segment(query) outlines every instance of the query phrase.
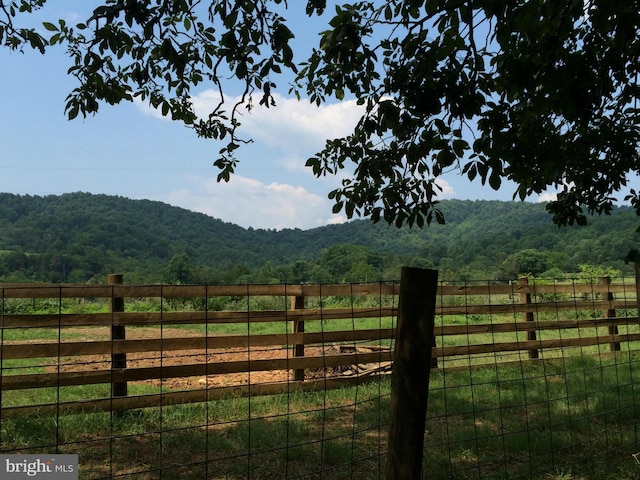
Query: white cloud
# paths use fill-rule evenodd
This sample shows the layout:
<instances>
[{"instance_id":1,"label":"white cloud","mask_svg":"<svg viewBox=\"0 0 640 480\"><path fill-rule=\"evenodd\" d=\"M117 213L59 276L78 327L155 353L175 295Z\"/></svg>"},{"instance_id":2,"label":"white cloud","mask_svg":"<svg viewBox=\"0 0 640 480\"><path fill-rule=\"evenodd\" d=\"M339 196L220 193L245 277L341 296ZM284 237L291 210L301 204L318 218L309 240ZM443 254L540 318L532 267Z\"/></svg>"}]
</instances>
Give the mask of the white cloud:
<instances>
[{"instance_id":1,"label":"white cloud","mask_svg":"<svg viewBox=\"0 0 640 480\"><path fill-rule=\"evenodd\" d=\"M244 117L245 124L249 133L255 138L261 140L272 148L277 147L287 151L311 153L323 148L325 140L346 136L352 131L363 112L354 100L318 106L311 104L306 100L298 100L275 95L276 106L269 109L262 108L254 110L251 116Z\"/></svg>"},{"instance_id":2,"label":"white cloud","mask_svg":"<svg viewBox=\"0 0 640 480\"><path fill-rule=\"evenodd\" d=\"M239 108L239 119L241 126L237 133L241 138L252 139L255 143L277 152L278 162L285 168L291 170L301 170L308 157L323 149L326 140L345 136L350 134L363 113L363 107L357 105L355 100L318 106L305 99L299 100L285 97L279 94L274 94L276 105L269 108L259 105L260 92L253 99L253 108L249 112L244 105ZM191 98L197 116L204 118L220 103L220 95L216 90L208 89ZM139 100L134 100L135 104L142 113L158 119L167 120L171 117L163 117L160 111ZM224 108L228 116L240 97L225 97Z\"/></svg>"},{"instance_id":3,"label":"white cloud","mask_svg":"<svg viewBox=\"0 0 640 480\"><path fill-rule=\"evenodd\" d=\"M557 200L557 192L547 192L540 194L537 199L537 203L542 203L551 202Z\"/></svg>"},{"instance_id":4,"label":"white cloud","mask_svg":"<svg viewBox=\"0 0 640 480\"><path fill-rule=\"evenodd\" d=\"M67 24L72 25L74 25L83 21L88 17L87 15L83 15L78 12L74 11L68 11L63 13L60 17L61 18L65 20Z\"/></svg>"},{"instance_id":5,"label":"white cloud","mask_svg":"<svg viewBox=\"0 0 640 480\"><path fill-rule=\"evenodd\" d=\"M435 183L441 188L441 191L437 192L438 198L443 199L450 199L455 197L456 193L452 185L444 179L440 177L436 179Z\"/></svg>"},{"instance_id":6,"label":"white cloud","mask_svg":"<svg viewBox=\"0 0 640 480\"><path fill-rule=\"evenodd\" d=\"M347 215L332 215L332 217L328 220L327 224L330 225L342 224L347 222L350 220L345 216Z\"/></svg>"},{"instance_id":7,"label":"white cloud","mask_svg":"<svg viewBox=\"0 0 640 480\"><path fill-rule=\"evenodd\" d=\"M147 101L143 101L138 97L133 99L133 104L137 107L139 111L145 115L150 116L157 119L170 121L172 117L168 116L163 116L160 110L151 106Z\"/></svg>"},{"instance_id":8,"label":"white cloud","mask_svg":"<svg viewBox=\"0 0 640 480\"><path fill-rule=\"evenodd\" d=\"M311 228L322 225L346 222L346 216L331 214L332 202L326 198L326 193L340 186L342 179L351 176L353 167L349 164L335 176L312 178L311 169L303 167L307 158L323 148L327 139L349 135L363 113L354 100L318 106L307 101L288 98L275 94L276 107L267 108L256 104L250 113L242 107L240 136L254 139L253 145L239 149L240 166L229 183L219 183L213 178L190 177L187 186L166 196L163 201L246 227L261 228ZM192 98L196 112L201 118L218 105L220 97L215 90L206 90ZM452 184L442 177L435 180L441 191L437 193L440 199L452 198L456 195ZM138 106L145 114L164 119L158 111L138 102ZM227 111L232 108L238 98L226 97ZM242 169L250 175L242 174Z\"/></svg>"},{"instance_id":9,"label":"white cloud","mask_svg":"<svg viewBox=\"0 0 640 480\"><path fill-rule=\"evenodd\" d=\"M325 195L311 192L302 186L276 182L267 183L236 174L231 176L230 182L217 182L215 178L192 175L180 176L182 186L161 194L155 193L147 193L142 197L164 202L179 207L206 214L212 217L247 228L266 229L278 229L293 228L308 229L326 225L341 224L350 221L343 212L332 214L333 203ZM440 179L436 182L444 188L437 198L450 198L454 195L453 188L444 180Z\"/></svg>"},{"instance_id":10,"label":"white cloud","mask_svg":"<svg viewBox=\"0 0 640 480\"><path fill-rule=\"evenodd\" d=\"M331 203L324 197L311 193L302 187L279 183L265 184L255 179L234 175L228 183L218 183L215 178L209 178L193 176L187 177L190 187L169 193L160 200L194 211L202 212L213 217L245 227L282 229L287 228L297 228L306 229L333 223L343 223L345 219L331 214Z\"/></svg>"},{"instance_id":11,"label":"white cloud","mask_svg":"<svg viewBox=\"0 0 640 480\"><path fill-rule=\"evenodd\" d=\"M274 94L276 105L269 108L259 105L259 92L254 98L254 107L249 113L244 106L240 108L241 133L271 148L279 148L286 152L293 152L297 154L309 155L322 148L326 139L341 137L350 133L363 113L363 107L358 106L354 100L317 106L304 99L287 98L279 94ZM219 102L219 94L213 90L206 90L191 98L198 116L205 117ZM228 112L239 99L231 97L225 99Z\"/></svg>"}]
</instances>

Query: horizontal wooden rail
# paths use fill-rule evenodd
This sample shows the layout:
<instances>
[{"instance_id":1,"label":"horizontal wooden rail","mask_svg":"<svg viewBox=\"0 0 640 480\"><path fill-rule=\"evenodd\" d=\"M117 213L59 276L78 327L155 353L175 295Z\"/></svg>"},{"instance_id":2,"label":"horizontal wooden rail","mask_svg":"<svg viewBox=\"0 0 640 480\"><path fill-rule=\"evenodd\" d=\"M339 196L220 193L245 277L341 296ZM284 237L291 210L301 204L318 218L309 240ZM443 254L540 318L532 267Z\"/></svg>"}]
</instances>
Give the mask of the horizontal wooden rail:
<instances>
[{"instance_id":1,"label":"horizontal wooden rail","mask_svg":"<svg viewBox=\"0 0 640 480\"><path fill-rule=\"evenodd\" d=\"M560 301L541 303L521 304L521 303L491 304L452 306L438 306L436 309L436 315L480 315L517 314L530 312L535 313L547 313L578 310L582 311L615 309L634 308L629 306L628 302L620 300L601 300L597 301Z\"/></svg>"},{"instance_id":2,"label":"horizontal wooden rail","mask_svg":"<svg viewBox=\"0 0 640 480\"><path fill-rule=\"evenodd\" d=\"M396 311L395 307L367 307L363 308L309 309L292 311L286 310L262 311L258 310L253 311L169 312L130 312L83 314L7 315L3 316L3 324L5 328L46 328L96 326L105 326L115 324L145 326L152 325L227 324L269 322L310 321L319 321L349 319L386 317L395 316Z\"/></svg>"},{"instance_id":3,"label":"horizontal wooden rail","mask_svg":"<svg viewBox=\"0 0 640 480\"><path fill-rule=\"evenodd\" d=\"M492 353L498 354L508 352L523 351L530 350L534 348L541 349L554 349L603 345L615 342L618 343L636 341L640 340L640 334L608 335L593 337L568 338L530 341L506 342L499 342L488 344L478 344L455 346L434 347L434 357L465 356Z\"/></svg>"},{"instance_id":4,"label":"horizontal wooden rail","mask_svg":"<svg viewBox=\"0 0 640 480\"><path fill-rule=\"evenodd\" d=\"M435 331L435 336L470 335L488 333L502 333L552 330L579 329L605 327L617 325L624 325L637 323L637 317L617 317L618 318L572 320L537 321L527 322L488 323L473 324L436 326Z\"/></svg>"},{"instance_id":5,"label":"horizontal wooden rail","mask_svg":"<svg viewBox=\"0 0 640 480\"><path fill-rule=\"evenodd\" d=\"M310 297L347 296L397 295L399 288L399 284L383 284L347 284L325 285L292 285L272 284L258 285L254 284L242 285L157 285L130 286L124 285L113 286L103 285L97 286L75 285L36 285L32 284L8 285L0 285L0 295L4 298L109 298L113 296L125 298L185 298L194 297L209 298L223 296L306 296Z\"/></svg>"},{"instance_id":6,"label":"horizontal wooden rail","mask_svg":"<svg viewBox=\"0 0 640 480\"><path fill-rule=\"evenodd\" d=\"M313 345L325 343L390 339L394 337L395 329L378 329L277 334L211 336L195 336L176 338L163 338L81 342L73 341L40 343L36 344L27 342L13 343L5 343L2 347L2 358L6 360L13 359L68 357L90 355L107 355L115 353L165 352L180 350L188 350L205 351L209 349L223 349L243 347L247 349L259 346L273 346L286 347L297 344Z\"/></svg>"},{"instance_id":7,"label":"horizontal wooden rail","mask_svg":"<svg viewBox=\"0 0 640 480\"><path fill-rule=\"evenodd\" d=\"M5 342L2 348L2 356L5 360L18 359L60 357L122 353L186 350L204 350L208 349L267 346L287 346L299 344L309 345L323 343L390 339L394 338L394 328L379 329L275 334L210 336L194 336L178 338L164 338L81 342L71 341L39 343L27 342ZM579 329L605 327L628 324L635 321L635 317L622 317L618 318L574 320L570 321L545 321L455 325L436 326L435 333L437 337L491 333L503 333L533 331Z\"/></svg>"},{"instance_id":8,"label":"horizontal wooden rail","mask_svg":"<svg viewBox=\"0 0 640 480\"><path fill-rule=\"evenodd\" d=\"M89 413L105 411L117 411L171 405L194 403L240 397L273 395L307 391L319 391L347 386L359 385L370 380L365 376L341 378L330 378L293 383L265 383L259 384L216 387L206 387L196 390L159 393L117 398L90 399L86 400L43 404L35 406L11 406L2 408L2 419L41 415L52 415L59 414L63 415Z\"/></svg>"},{"instance_id":9,"label":"horizontal wooden rail","mask_svg":"<svg viewBox=\"0 0 640 480\"><path fill-rule=\"evenodd\" d=\"M1 387L2 391L25 389L124 382L225 374L280 370L334 367L386 361L391 361L393 357L393 351L379 351L371 353L350 353L338 355L328 355L284 358L278 359L262 359L250 360L250 353L247 360L179 365L130 368L118 370L96 371L84 371L45 373L18 375L6 375L2 377Z\"/></svg>"},{"instance_id":10,"label":"horizontal wooden rail","mask_svg":"<svg viewBox=\"0 0 640 480\"><path fill-rule=\"evenodd\" d=\"M370 353L354 353L348 354L262 360L262 359L172 366L132 368L121 371L105 371L71 372L17 375L3 375L1 386L3 390L23 389L106 383L114 381L136 381L156 379L275 370L300 369L330 367L385 361L390 361L393 357L393 351L381 351ZM489 344L433 347L433 358L493 353L498 354L507 352L526 351L532 348L549 349L580 347L639 341L640 334L621 334L585 337L513 342L498 342Z\"/></svg>"},{"instance_id":11,"label":"horizontal wooden rail","mask_svg":"<svg viewBox=\"0 0 640 480\"><path fill-rule=\"evenodd\" d=\"M110 325L114 323L126 325L157 325L220 324L268 322L307 321L385 317L394 317L397 312L396 307L360 307L350 308L258 311L247 311L145 312L78 314L3 315L2 321L5 328L48 328ZM453 306L437 306L436 315L484 315L515 314L528 312L547 313L575 310L606 310L631 308L626 301L605 301L576 302L571 301L548 303L518 304L518 303L483 305Z\"/></svg>"},{"instance_id":12,"label":"horizontal wooden rail","mask_svg":"<svg viewBox=\"0 0 640 480\"><path fill-rule=\"evenodd\" d=\"M299 285L266 284L262 285L131 285L120 285L116 286L102 285L97 286L65 284L58 285L18 284L0 284L0 294L4 299L61 298L109 298L113 296L127 298L185 298L194 297L209 298L223 296L304 296L308 297L335 296L360 296L397 295L399 291L399 283L369 284ZM481 285L443 285L438 288L438 295L446 297L454 296L513 295L528 293L533 295L552 294L575 295L613 293L635 294L635 283L605 285L597 283L548 284L504 285L488 283Z\"/></svg>"}]
</instances>

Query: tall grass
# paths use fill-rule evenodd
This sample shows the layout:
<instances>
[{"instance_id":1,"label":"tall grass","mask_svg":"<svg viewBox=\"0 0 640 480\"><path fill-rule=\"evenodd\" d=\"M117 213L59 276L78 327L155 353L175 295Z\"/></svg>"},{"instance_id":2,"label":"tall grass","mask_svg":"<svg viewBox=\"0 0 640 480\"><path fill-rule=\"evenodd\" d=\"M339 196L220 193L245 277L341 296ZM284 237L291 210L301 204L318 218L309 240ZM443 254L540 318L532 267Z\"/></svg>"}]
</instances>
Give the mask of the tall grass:
<instances>
[{"instance_id":1,"label":"tall grass","mask_svg":"<svg viewBox=\"0 0 640 480\"><path fill-rule=\"evenodd\" d=\"M309 478L364 479L383 478L389 406L389 381L386 377L367 385L316 392L297 392L266 397L230 397L219 401L187 405L170 405L131 411L121 416L108 413L88 413L68 416L3 419L0 440L3 452L42 452L79 453L83 480L114 474L145 480L155 478L191 478ZM639 355L623 352L602 361L586 356L534 363L432 373L425 444L424 469L428 479L497 479L511 478L555 479L640 479L640 470L632 455L639 449L637 420L640 416Z\"/></svg>"},{"instance_id":2,"label":"tall grass","mask_svg":"<svg viewBox=\"0 0 640 480\"><path fill-rule=\"evenodd\" d=\"M637 353L623 352L604 360L587 355L516 365L499 365L494 368L462 370L445 373L439 372L432 375L429 402L430 417L426 436L425 469L431 473L430 478L494 479L507 478L554 478L561 474L573 479L640 479L640 469L632 456L638 446L638 425L640 392L638 362L640 357Z\"/></svg>"},{"instance_id":3,"label":"tall grass","mask_svg":"<svg viewBox=\"0 0 640 480\"><path fill-rule=\"evenodd\" d=\"M236 478L306 478L366 479L377 478L383 467L381 454L385 449L384 423L388 422L386 393L389 389L388 381L383 379L380 383L320 392L299 392L265 397L231 398L200 404L168 406L127 412L123 417L105 413L89 413L71 416L7 419L2 421L2 451L9 452L57 451L63 453L78 453L80 461L80 478L88 479L114 474L143 479L157 478L161 469L163 479Z\"/></svg>"}]
</instances>

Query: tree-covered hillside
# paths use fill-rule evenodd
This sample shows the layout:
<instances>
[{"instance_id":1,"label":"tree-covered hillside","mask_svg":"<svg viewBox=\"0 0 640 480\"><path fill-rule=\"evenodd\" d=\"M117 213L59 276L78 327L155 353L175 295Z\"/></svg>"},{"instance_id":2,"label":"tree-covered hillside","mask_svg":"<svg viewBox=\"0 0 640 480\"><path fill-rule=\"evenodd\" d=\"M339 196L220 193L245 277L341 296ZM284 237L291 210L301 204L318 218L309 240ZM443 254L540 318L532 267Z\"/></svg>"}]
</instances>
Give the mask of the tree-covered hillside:
<instances>
[{"instance_id":1,"label":"tree-covered hillside","mask_svg":"<svg viewBox=\"0 0 640 480\"><path fill-rule=\"evenodd\" d=\"M581 265L597 265L630 272L622 259L634 245L635 213L629 208L616 208L612 215L592 218L586 227L557 228L541 204L488 201L443 201L440 206L447 219L447 225L432 225L423 229L401 229L364 220L306 230L261 230L247 229L200 214L158 202L84 193L72 193L59 196L39 196L0 194L0 282L32 281L67 282L104 281L106 274L113 272L125 273L128 282L296 282L367 281L398 278L402 264L440 268L442 278L511 278L520 273L556 275L578 272Z\"/></svg>"}]
</instances>

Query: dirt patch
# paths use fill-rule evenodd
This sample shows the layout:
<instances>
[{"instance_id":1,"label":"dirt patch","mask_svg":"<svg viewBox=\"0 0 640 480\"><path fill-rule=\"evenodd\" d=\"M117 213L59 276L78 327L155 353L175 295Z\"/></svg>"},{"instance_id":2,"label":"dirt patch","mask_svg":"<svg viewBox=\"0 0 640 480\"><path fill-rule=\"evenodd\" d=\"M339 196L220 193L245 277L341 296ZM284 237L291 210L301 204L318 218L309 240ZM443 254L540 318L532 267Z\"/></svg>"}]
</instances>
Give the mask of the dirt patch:
<instances>
[{"instance_id":1,"label":"dirt patch","mask_svg":"<svg viewBox=\"0 0 640 480\"><path fill-rule=\"evenodd\" d=\"M202 350L191 349L144 352L127 353L127 368L168 367L224 363L228 362L285 359L293 357L293 347L270 346L272 347L253 347L249 350L245 347ZM292 380L293 370L270 370L249 372L167 378L160 380L144 380L136 383L159 386L173 390L185 390L239 385L284 382ZM51 371L71 372L94 371L105 371L111 368L111 355L83 355L61 358L59 364L47 368ZM359 366L347 366L311 369L305 370L305 378L312 379L341 376L357 375ZM66 339L73 342L107 340L110 332L105 328L86 328L73 330L73 336ZM159 328L141 327L127 330L127 339L160 339ZM346 352L338 346L305 346L305 356L337 355ZM165 328L160 335L162 339L181 338L202 338L202 334L183 329Z\"/></svg>"}]
</instances>

